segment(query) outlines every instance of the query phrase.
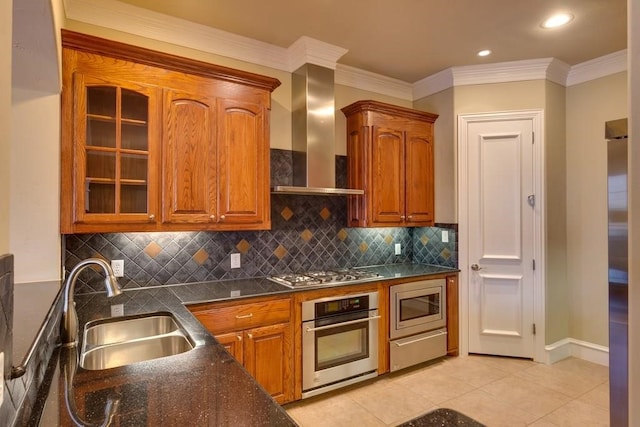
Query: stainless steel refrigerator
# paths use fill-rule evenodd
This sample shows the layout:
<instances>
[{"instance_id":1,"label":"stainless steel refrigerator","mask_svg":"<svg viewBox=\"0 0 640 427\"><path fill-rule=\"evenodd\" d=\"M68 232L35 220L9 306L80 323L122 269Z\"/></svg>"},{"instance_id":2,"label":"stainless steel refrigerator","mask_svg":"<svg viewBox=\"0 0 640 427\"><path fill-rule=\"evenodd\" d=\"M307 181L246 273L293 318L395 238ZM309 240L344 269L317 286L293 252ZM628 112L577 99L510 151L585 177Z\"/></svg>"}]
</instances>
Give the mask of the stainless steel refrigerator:
<instances>
[{"instance_id":1,"label":"stainless steel refrigerator","mask_svg":"<svg viewBox=\"0 0 640 427\"><path fill-rule=\"evenodd\" d=\"M610 426L615 427L628 427L628 258L628 178L627 147L628 143L627 118L605 122L605 136L608 148L608 249L609 267L608 271L609 293L609 358L610 380Z\"/></svg>"}]
</instances>

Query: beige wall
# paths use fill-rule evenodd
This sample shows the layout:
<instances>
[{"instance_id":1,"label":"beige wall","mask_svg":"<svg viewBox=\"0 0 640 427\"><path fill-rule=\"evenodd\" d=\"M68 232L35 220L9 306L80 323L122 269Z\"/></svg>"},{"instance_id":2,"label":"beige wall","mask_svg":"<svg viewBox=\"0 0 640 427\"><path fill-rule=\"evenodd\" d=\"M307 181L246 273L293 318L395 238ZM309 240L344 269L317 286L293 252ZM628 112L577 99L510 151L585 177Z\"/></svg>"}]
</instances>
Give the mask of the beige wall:
<instances>
[{"instance_id":1,"label":"beige wall","mask_svg":"<svg viewBox=\"0 0 640 427\"><path fill-rule=\"evenodd\" d=\"M457 223L457 149L457 145L454 137L456 133L456 116L454 112L454 89L450 88L437 93L415 101L413 107L419 110L439 114L434 130L435 148L434 152L435 162L435 223Z\"/></svg>"},{"instance_id":2,"label":"beige wall","mask_svg":"<svg viewBox=\"0 0 640 427\"><path fill-rule=\"evenodd\" d=\"M50 94L14 88L13 93L11 118L13 130L11 141L11 164L19 166L12 169L10 204L10 216L11 220L10 239L11 252L15 254L15 283L56 280L60 278L60 259L59 208L60 98L58 94ZM54 62L51 67L58 67ZM33 125L36 118L38 125Z\"/></svg>"},{"instance_id":3,"label":"beige wall","mask_svg":"<svg viewBox=\"0 0 640 427\"><path fill-rule=\"evenodd\" d=\"M567 88L567 157L566 161L567 175L567 266L571 305L570 337L608 347L608 302L607 204L607 149L604 137L604 123L609 120L627 117L627 73L623 72Z\"/></svg>"},{"instance_id":4,"label":"beige wall","mask_svg":"<svg viewBox=\"0 0 640 427\"><path fill-rule=\"evenodd\" d=\"M0 127L1 131L0 136L0 255L4 254L9 252L9 244L10 218L8 201L10 197L10 170L11 166L10 159L11 129L11 66L12 38L12 1L1 1L0 6L0 58Z\"/></svg>"},{"instance_id":5,"label":"beige wall","mask_svg":"<svg viewBox=\"0 0 640 427\"><path fill-rule=\"evenodd\" d=\"M546 344L551 344L571 336L570 331L570 290L567 278L567 234L566 230L567 222L566 153L566 88L548 81L545 84L545 121L544 125L545 147L544 153L545 173L544 185L545 191L545 246L546 254L545 287L546 332L545 336Z\"/></svg>"}]
</instances>

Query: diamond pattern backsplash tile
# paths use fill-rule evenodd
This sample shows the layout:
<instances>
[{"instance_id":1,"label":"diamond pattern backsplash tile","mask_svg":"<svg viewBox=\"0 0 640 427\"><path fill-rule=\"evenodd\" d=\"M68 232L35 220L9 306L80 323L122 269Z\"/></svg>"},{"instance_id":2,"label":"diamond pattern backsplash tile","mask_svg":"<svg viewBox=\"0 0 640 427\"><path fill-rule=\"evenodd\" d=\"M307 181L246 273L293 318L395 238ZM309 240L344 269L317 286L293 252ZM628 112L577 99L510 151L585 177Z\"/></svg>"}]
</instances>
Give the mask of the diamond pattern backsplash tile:
<instances>
[{"instance_id":1,"label":"diamond pattern backsplash tile","mask_svg":"<svg viewBox=\"0 0 640 427\"><path fill-rule=\"evenodd\" d=\"M125 260L124 277L118 280L124 288L130 288L265 276L281 273L397 263L416 262L455 267L457 262L456 232L448 226L426 228L379 228L371 229L347 228L347 205L345 197L271 195L272 229L267 231L211 232L133 233L81 234L63 236L63 252L65 256L65 267L68 272L81 260L90 257ZM103 292L102 273L86 268L81 274L76 285L76 293ZM283 150L272 150L272 179L284 180L273 170L278 164L288 170L287 162L291 157ZM229 256L233 253L241 254L241 268L231 269ZM439 236L445 227L449 230L449 243L442 243ZM402 255L395 255L394 250L396 242L402 245ZM345 176L346 170L341 166L340 174Z\"/></svg>"},{"instance_id":2,"label":"diamond pattern backsplash tile","mask_svg":"<svg viewBox=\"0 0 640 427\"><path fill-rule=\"evenodd\" d=\"M458 233L456 224L436 224L435 227L414 228L413 233L413 250L414 262L426 264L431 264L454 268L457 268L458 262L457 258L458 248ZM447 232L448 242L442 242L443 232Z\"/></svg>"}]
</instances>

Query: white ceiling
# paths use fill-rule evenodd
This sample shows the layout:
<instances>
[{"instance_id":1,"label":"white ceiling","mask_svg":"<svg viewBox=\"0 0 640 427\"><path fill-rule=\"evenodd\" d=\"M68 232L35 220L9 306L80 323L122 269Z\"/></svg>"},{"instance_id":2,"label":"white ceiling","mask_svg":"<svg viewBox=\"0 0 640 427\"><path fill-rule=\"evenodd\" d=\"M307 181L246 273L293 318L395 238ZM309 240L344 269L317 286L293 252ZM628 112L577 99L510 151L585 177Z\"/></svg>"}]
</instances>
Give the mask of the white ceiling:
<instances>
[{"instance_id":1,"label":"white ceiling","mask_svg":"<svg viewBox=\"0 0 640 427\"><path fill-rule=\"evenodd\" d=\"M348 50L338 63L412 83L451 67L543 58L557 58L570 66L626 49L626 0L268 0L191 0L169 1L145 0L120 0L125 3L286 48L302 36L307 36ZM568 11L576 17L568 26L554 30L541 29L540 22L555 11ZM476 57L476 51L490 48L494 54L485 58Z\"/></svg>"}]
</instances>

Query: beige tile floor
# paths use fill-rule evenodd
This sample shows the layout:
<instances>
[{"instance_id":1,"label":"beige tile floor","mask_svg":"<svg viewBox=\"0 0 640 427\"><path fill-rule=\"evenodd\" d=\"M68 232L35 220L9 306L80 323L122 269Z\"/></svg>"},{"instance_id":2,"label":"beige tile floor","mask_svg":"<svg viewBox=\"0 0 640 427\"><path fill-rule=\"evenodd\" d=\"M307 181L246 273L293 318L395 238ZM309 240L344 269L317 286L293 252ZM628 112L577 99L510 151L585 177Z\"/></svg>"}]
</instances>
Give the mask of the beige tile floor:
<instances>
[{"instance_id":1,"label":"beige tile floor","mask_svg":"<svg viewBox=\"0 0 640 427\"><path fill-rule=\"evenodd\" d=\"M444 359L380 377L332 392L290 404L285 407L290 416L302 427L340 426L357 427L395 426L439 407L455 409L490 427L532 426L536 427L609 426L609 395L608 368L576 358L569 358L551 365L545 365L526 360L484 356L469 356Z\"/></svg>"}]
</instances>

